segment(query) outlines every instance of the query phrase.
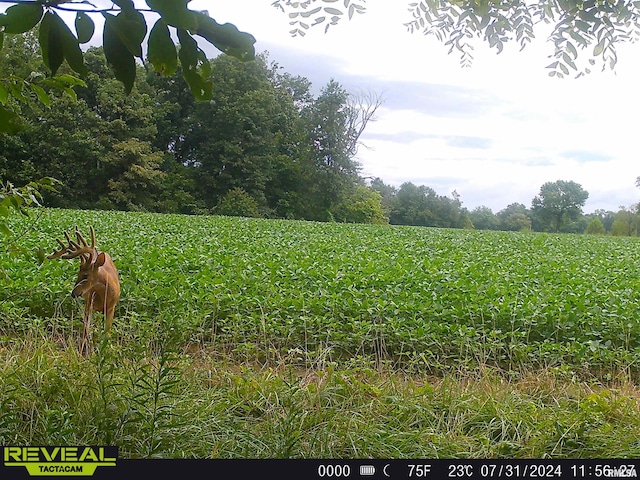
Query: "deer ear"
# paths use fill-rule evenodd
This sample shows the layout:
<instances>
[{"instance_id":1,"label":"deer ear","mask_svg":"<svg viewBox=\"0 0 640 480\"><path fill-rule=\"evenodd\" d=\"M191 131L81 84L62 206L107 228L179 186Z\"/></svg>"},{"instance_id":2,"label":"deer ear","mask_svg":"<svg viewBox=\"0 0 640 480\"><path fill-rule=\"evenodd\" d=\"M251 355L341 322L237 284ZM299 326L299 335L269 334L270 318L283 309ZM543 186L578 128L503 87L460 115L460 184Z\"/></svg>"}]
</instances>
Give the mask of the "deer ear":
<instances>
[{"instance_id":1,"label":"deer ear","mask_svg":"<svg viewBox=\"0 0 640 480\"><path fill-rule=\"evenodd\" d=\"M97 269L98 268L104 265L106 259L105 254L106 253L103 252L99 253L95 261L94 265Z\"/></svg>"}]
</instances>

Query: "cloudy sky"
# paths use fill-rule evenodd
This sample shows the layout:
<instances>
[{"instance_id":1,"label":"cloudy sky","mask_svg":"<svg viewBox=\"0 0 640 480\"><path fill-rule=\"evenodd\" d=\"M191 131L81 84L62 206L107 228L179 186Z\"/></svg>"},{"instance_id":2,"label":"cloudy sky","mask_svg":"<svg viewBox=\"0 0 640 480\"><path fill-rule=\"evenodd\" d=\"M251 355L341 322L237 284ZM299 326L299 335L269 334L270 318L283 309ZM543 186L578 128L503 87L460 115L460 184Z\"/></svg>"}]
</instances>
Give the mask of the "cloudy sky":
<instances>
[{"instance_id":1,"label":"cloudy sky","mask_svg":"<svg viewBox=\"0 0 640 480\"><path fill-rule=\"evenodd\" d=\"M397 186L408 181L433 187L440 195L449 195L455 189L469 210L484 204L496 212L516 201L528 206L545 181L576 180L591 194L584 209L586 213L600 208L612 210L639 202L640 193L634 182L640 173L637 151L637 119L640 103L635 87L640 84L639 44L620 48L616 73L596 71L587 77L558 79L548 77L546 67L551 49L542 30L535 42L520 52L518 44L507 45L499 56L478 39L472 68L461 68L457 53L447 54L448 49L434 38L408 33L403 23L410 19L406 1L368 0L367 13L330 28L326 35L322 26L311 29L305 37L290 37L289 17L271 6L271 0L193 0L189 8L206 9L218 22L229 22L257 37L257 51L265 51L289 73L307 77L318 90L333 77L352 92L371 90L382 94L385 102L361 138L368 148L361 148L358 155L365 176L379 176L386 182Z\"/></svg>"}]
</instances>

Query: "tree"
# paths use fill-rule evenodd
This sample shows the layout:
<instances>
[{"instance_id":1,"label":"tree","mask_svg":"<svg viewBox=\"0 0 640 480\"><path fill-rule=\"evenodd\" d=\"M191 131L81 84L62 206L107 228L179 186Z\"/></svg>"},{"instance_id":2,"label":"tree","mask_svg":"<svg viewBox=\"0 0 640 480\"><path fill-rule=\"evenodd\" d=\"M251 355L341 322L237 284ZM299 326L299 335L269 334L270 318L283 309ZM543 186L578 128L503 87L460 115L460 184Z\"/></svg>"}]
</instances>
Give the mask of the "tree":
<instances>
[{"instance_id":1,"label":"tree","mask_svg":"<svg viewBox=\"0 0 640 480\"><path fill-rule=\"evenodd\" d=\"M498 218L489 207L484 206L480 206L473 209L470 213L470 218L473 225L475 229L484 230L496 230L499 225L499 220Z\"/></svg>"},{"instance_id":2,"label":"tree","mask_svg":"<svg viewBox=\"0 0 640 480\"><path fill-rule=\"evenodd\" d=\"M496 214L499 220L499 229L506 231L526 231L531 230L532 223L527 209L525 205L518 203L512 203Z\"/></svg>"},{"instance_id":3,"label":"tree","mask_svg":"<svg viewBox=\"0 0 640 480\"><path fill-rule=\"evenodd\" d=\"M313 198L313 209L307 213L306 217L316 220L327 220L333 208L340 204L358 183L360 166L352 157L352 149L357 141L350 129L353 113L348 104L349 95L339 82L332 79L321 91L315 101L301 112L302 118L305 125L307 152L303 167L303 174L306 178L309 195Z\"/></svg>"},{"instance_id":4,"label":"tree","mask_svg":"<svg viewBox=\"0 0 640 480\"><path fill-rule=\"evenodd\" d=\"M596 217L589 224L586 230L585 229L585 234L598 235L604 235L606 232L605 228L600 219Z\"/></svg>"},{"instance_id":5,"label":"tree","mask_svg":"<svg viewBox=\"0 0 640 480\"><path fill-rule=\"evenodd\" d=\"M400 187L393 198L390 215L390 223L397 225L433 226L434 221L433 214L429 209L429 200L436 198L436 193L433 189L423 186L417 186L411 182L405 182Z\"/></svg>"},{"instance_id":6,"label":"tree","mask_svg":"<svg viewBox=\"0 0 640 480\"><path fill-rule=\"evenodd\" d=\"M384 101L381 95L371 90L355 93L349 93L346 100L347 120L347 134L349 139L348 150L350 157L354 157L357 153L358 149L362 144L359 139L364 132L369 122L375 121L375 113Z\"/></svg>"},{"instance_id":7,"label":"tree","mask_svg":"<svg viewBox=\"0 0 640 480\"><path fill-rule=\"evenodd\" d=\"M397 191L390 203L391 208L389 218L390 224L425 226L447 228L474 228L468 212L464 207L456 191L452 192L452 198L438 195L432 188L421 185L417 186L410 182L404 182Z\"/></svg>"},{"instance_id":8,"label":"tree","mask_svg":"<svg viewBox=\"0 0 640 480\"><path fill-rule=\"evenodd\" d=\"M222 197L215 210L215 213L219 215L232 216L254 217L258 217L258 203L242 188L237 187L230 190Z\"/></svg>"},{"instance_id":9,"label":"tree","mask_svg":"<svg viewBox=\"0 0 640 480\"><path fill-rule=\"evenodd\" d=\"M480 37L499 52L503 51L504 43L516 40L522 49L535 38L535 27L541 23L555 25L547 40L554 47L551 56L554 61L547 67L551 76L563 77L573 72L578 76L589 73L592 66L599 60L603 68L614 68L617 61L617 44L637 39L640 34L640 3L633 0L613 0L609 1L591 0L578 1L566 0L507 0L502 2L486 0L474 1L436 0L416 1L408 4L411 16L405 24L409 31L433 35L450 48L449 54L455 49L460 53L462 65L467 66L472 62L473 37ZM334 0L321 0L327 6L318 6L315 1L276 0L272 5L289 14L293 28L290 32L293 36L304 35L309 26L325 24L325 31L345 17L344 12L335 7ZM365 13L364 0L357 2L345 0L344 5L350 19L356 13ZM578 63L579 52L586 49L595 44L588 62Z\"/></svg>"},{"instance_id":10,"label":"tree","mask_svg":"<svg viewBox=\"0 0 640 480\"><path fill-rule=\"evenodd\" d=\"M362 185L358 185L352 194L346 197L342 203L340 204L331 212L335 220L348 223L365 223L384 224L389 223L382 206L382 198L380 194Z\"/></svg>"},{"instance_id":11,"label":"tree","mask_svg":"<svg viewBox=\"0 0 640 480\"><path fill-rule=\"evenodd\" d=\"M150 143L141 141L136 138L132 138L125 141L114 144L112 150L105 155L104 162L113 173L107 183L108 192L98 206L123 210L139 210L156 211L158 198L162 189L164 174L160 169L163 158L161 153L153 150Z\"/></svg>"},{"instance_id":12,"label":"tree","mask_svg":"<svg viewBox=\"0 0 640 480\"><path fill-rule=\"evenodd\" d=\"M615 213L611 211L607 211L603 209L596 209L591 215L591 217L597 217L601 222L604 227L606 232L609 232L614 221Z\"/></svg>"},{"instance_id":13,"label":"tree","mask_svg":"<svg viewBox=\"0 0 640 480\"><path fill-rule=\"evenodd\" d=\"M178 164L197 179L197 199L207 209L214 209L224 194L234 188L242 188L258 202L263 215L293 218L300 217L299 200L304 191L301 169L301 160L307 153L303 119L298 111L288 83L289 77L281 78L278 64L269 61L266 55L258 55L254 62L242 62L227 56L220 56L211 61L211 79L216 85L211 101L194 103L180 87L187 88L178 77L154 78L152 82L161 95L160 111L157 117L160 141L158 147L170 151ZM295 88L302 88L303 82L297 82Z\"/></svg>"},{"instance_id":14,"label":"tree","mask_svg":"<svg viewBox=\"0 0 640 480\"><path fill-rule=\"evenodd\" d=\"M580 185L572 181L567 181L559 180L555 182L548 182L542 185L540 192L532 201L532 212L541 226L541 229L554 232L560 232L571 221L576 221L582 214L582 209L589 195Z\"/></svg>"},{"instance_id":15,"label":"tree","mask_svg":"<svg viewBox=\"0 0 640 480\"><path fill-rule=\"evenodd\" d=\"M620 207L620 210L615 215L613 223L611 227L611 235L616 236L633 236L637 235L640 228L640 220L637 206L635 206L630 208Z\"/></svg>"}]
</instances>

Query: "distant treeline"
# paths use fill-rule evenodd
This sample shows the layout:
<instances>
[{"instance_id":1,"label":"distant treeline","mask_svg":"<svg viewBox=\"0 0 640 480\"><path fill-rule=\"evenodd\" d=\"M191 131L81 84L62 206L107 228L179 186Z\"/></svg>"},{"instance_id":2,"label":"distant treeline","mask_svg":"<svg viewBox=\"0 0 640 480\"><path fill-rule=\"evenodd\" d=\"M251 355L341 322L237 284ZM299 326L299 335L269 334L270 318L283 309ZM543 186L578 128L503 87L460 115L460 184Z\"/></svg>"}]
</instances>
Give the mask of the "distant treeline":
<instances>
[{"instance_id":1,"label":"distant treeline","mask_svg":"<svg viewBox=\"0 0 640 480\"><path fill-rule=\"evenodd\" d=\"M214 91L212 100L198 103L189 92L180 72L165 78L139 68L136 86L128 97L107 64L101 48L87 51L85 58L89 71L85 87L78 87L61 96L51 92L49 106L28 99L13 106L27 122L27 129L15 135L0 135L0 179L19 186L43 177L52 177L63 182L56 192L45 192L45 202L48 206L87 209L111 209L194 214L213 214L366 223L382 223L480 229L584 231L597 216L605 231L618 232L612 211L545 224L540 214L516 203L495 214L484 206L469 212L454 191L450 197L439 195L431 188L407 183L396 189L379 178L367 183L355 158L360 136L381 100L377 95L353 96L333 79L314 96L310 80L287 73L265 54L246 64L223 54L210 62ZM5 77L24 78L45 73L38 45L31 35L6 37L0 56L0 69Z\"/></svg>"}]
</instances>

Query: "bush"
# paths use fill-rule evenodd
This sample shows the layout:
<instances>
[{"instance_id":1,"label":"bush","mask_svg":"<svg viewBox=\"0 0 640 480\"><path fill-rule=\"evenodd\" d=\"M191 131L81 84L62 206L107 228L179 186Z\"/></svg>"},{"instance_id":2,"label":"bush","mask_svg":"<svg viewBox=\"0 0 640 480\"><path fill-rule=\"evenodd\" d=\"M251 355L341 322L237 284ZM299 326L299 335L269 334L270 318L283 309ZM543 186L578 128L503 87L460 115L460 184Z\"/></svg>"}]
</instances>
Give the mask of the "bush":
<instances>
[{"instance_id":1,"label":"bush","mask_svg":"<svg viewBox=\"0 0 640 480\"><path fill-rule=\"evenodd\" d=\"M250 196L243 188L234 188L226 193L219 202L214 212L219 215L229 216L258 217L259 206L255 199Z\"/></svg>"},{"instance_id":2,"label":"bush","mask_svg":"<svg viewBox=\"0 0 640 480\"><path fill-rule=\"evenodd\" d=\"M599 218L594 218L589 224L586 230L585 231L586 234L599 235L604 235L606 232L604 226Z\"/></svg>"}]
</instances>

